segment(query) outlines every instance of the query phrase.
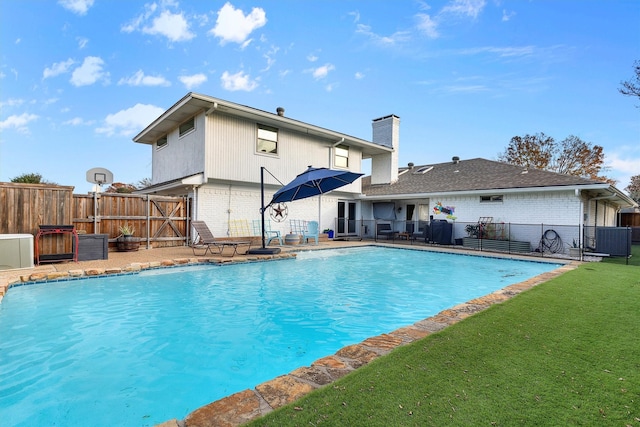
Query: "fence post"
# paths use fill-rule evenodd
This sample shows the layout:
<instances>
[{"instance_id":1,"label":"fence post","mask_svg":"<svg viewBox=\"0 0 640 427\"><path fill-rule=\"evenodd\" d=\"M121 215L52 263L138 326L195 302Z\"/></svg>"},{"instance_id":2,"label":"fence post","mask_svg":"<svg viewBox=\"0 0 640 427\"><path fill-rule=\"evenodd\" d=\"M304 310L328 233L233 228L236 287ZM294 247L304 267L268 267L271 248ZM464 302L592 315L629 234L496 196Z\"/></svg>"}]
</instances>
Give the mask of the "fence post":
<instances>
[{"instance_id":1,"label":"fence post","mask_svg":"<svg viewBox=\"0 0 640 427\"><path fill-rule=\"evenodd\" d=\"M146 196L146 250L150 249L150 196L148 193Z\"/></svg>"}]
</instances>

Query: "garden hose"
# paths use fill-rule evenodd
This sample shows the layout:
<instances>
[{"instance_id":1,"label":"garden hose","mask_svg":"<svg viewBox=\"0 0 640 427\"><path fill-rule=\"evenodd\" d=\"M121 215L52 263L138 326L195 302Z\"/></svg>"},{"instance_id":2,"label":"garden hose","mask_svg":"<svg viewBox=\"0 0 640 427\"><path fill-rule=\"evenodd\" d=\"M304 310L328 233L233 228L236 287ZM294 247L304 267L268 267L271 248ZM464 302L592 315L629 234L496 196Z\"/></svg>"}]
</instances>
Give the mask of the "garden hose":
<instances>
[{"instance_id":1,"label":"garden hose","mask_svg":"<svg viewBox=\"0 0 640 427\"><path fill-rule=\"evenodd\" d=\"M544 232L542 236L539 244L538 251L543 253L546 252L555 253L559 253L563 252L564 248L562 240L556 231L552 229L549 229Z\"/></svg>"}]
</instances>

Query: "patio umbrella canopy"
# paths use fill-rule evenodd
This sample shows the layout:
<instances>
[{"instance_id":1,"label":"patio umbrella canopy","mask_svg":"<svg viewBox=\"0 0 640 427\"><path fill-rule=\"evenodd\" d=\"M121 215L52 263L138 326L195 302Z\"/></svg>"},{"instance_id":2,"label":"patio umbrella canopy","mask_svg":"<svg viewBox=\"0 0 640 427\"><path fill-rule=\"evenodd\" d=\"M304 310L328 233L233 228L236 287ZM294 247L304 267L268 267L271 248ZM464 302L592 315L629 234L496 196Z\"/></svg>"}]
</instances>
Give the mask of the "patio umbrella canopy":
<instances>
[{"instance_id":1,"label":"patio umbrella canopy","mask_svg":"<svg viewBox=\"0 0 640 427\"><path fill-rule=\"evenodd\" d=\"M323 194L351 183L364 174L330 169L326 168L314 168L310 166L307 170L299 175L291 182L283 187L275 193L269 205L297 200Z\"/></svg>"}]
</instances>

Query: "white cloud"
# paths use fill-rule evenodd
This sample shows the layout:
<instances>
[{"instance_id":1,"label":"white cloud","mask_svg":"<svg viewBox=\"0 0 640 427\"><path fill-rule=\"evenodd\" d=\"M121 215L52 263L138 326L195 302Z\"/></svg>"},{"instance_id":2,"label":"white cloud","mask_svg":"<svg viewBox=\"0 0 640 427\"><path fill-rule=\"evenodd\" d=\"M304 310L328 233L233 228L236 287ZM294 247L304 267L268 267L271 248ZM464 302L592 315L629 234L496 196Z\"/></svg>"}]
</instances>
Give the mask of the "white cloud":
<instances>
[{"instance_id":1,"label":"white cloud","mask_svg":"<svg viewBox=\"0 0 640 427\"><path fill-rule=\"evenodd\" d=\"M468 55L472 55L485 53L489 53L494 54L500 57L521 57L530 56L536 53L536 47L529 45L531 46L509 47L496 47L490 46L458 50L458 54Z\"/></svg>"},{"instance_id":2,"label":"white cloud","mask_svg":"<svg viewBox=\"0 0 640 427\"><path fill-rule=\"evenodd\" d=\"M53 64L50 68L46 68L43 72L43 79L56 76L64 73L68 72L70 68L75 62L72 58L65 61Z\"/></svg>"},{"instance_id":3,"label":"white cloud","mask_svg":"<svg viewBox=\"0 0 640 427\"><path fill-rule=\"evenodd\" d=\"M605 155L605 160L604 164L612 173L605 172L604 175L610 176L619 181L616 185L617 188L622 190L630 184L631 176L640 174L640 157L633 157L634 155L638 156L638 149L632 150L624 150Z\"/></svg>"},{"instance_id":4,"label":"white cloud","mask_svg":"<svg viewBox=\"0 0 640 427\"><path fill-rule=\"evenodd\" d=\"M222 87L227 90L232 91L236 91L240 90L247 91L251 91L258 87L258 79L251 80L250 76L241 71L237 73L232 75L225 71L221 77Z\"/></svg>"},{"instance_id":5,"label":"white cloud","mask_svg":"<svg viewBox=\"0 0 640 427\"><path fill-rule=\"evenodd\" d=\"M310 62L315 62L319 59L318 56L317 56L313 54L309 54L307 57L307 60Z\"/></svg>"},{"instance_id":6,"label":"white cloud","mask_svg":"<svg viewBox=\"0 0 640 427\"><path fill-rule=\"evenodd\" d=\"M91 125L95 122L93 121L86 121L83 119L79 117L75 117L71 119L64 122L63 121L63 125L78 126L84 125L86 126Z\"/></svg>"},{"instance_id":7,"label":"white cloud","mask_svg":"<svg viewBox=\"0 0 640 427\"><path fill-rule=\"evenodd\" d=\"M15 129L19 132L24 133L28 132L27 124L39 118L37 115L24 113L20 115L14 115L10 116L5 120L0 122L0 130L9 129L11 128Z\"/></svg>"},{"instance_id":8,"label":"white cloud","mask_svg":"<svg viewBox=\"0 0 640 427\"><path fill-rule=\"evenodd\" d=\"M409 32L405 31L399 31L389 36L381 36L373 32L370 26L362 24L358 24L356 28L356 33L365 35L375 43L384 46L393 46L410 39Z\"/></svg>"},{"instance_id":9,"label":"white cloud","mask_svg":"<svg viewBox=\"0 0 640 427\"><path fill-rule=\"evenodd\" d=\"M145 27L142 30L143 33L155 35L161 35L166 37L173 42L188 41L195 37L195 34L189 31L189 24L182 13L176 14L172 13L168 10L164 10L159 17L154 18L151 26Z\"/></svg>"},{"instance_id":10,"label":"white cloud","mask_svg":"<svg viewBox=\"0 0 640 427\"><path fill-rule=\"evenodd\" d=\"M361 72L356 72L354 76L355 78L355 79L359 80L364 78L366 76Z\"/></svg>"},{"instance_id":11,"label":"white cloud","mask_svg":"<svg viewBox=\"0 0 640 427\"><path fill-rule=\"evenodd\" d=\"M104 121L104 126L96 129L96 133L104 134L108 136L117 135L128 137L137 134L162 114L165 110L162 108L146 104L137 104L132 107L107 116Z\"/></svg>"},{"instance_id":12,"label":"white cloud","mask_svg":"<svg viewBox=\"0 0 640 427\"><path fill-rule=\"evenodd\" d=\"M205 74L200 73L188 76L180 76L179 79L184 85L188 90L199 86L204 83L208 80Z\"/></svg>"},{"instance_id":13,"label":"white cloud","mask_svg":"<svg viewBox=\"0 0 640 427\"><path fill-rule=\"evenodd\" d=\"M118 85L141 86L170 86L171 83L161 76L146 76L142 70L138 70L134 75L127 78L122 78L118 83Z\"/></svg>"},{"instance_id":14,"label":"white cloud","mask_svg":"<svg viewBox=\"0 0 640 427\"><path fill-rule=\"evenodd\" d=\"M0 101L0 108L9 107L13 107L22 105L25 101L22 99L9 98L11 99L9 99L5 101Z\"/></svg>"},{"instance_id":15,"label":"white cloud","mask_svg":"<svg viewBox=\"0 0 640 427\"><path fill-rule=\"evenodd\" d=\"M145 12L135 18L130 22L126 24L121 27L121 31L126 33L130 33L139 30L142 25L155 13L158 7L156 3L152 3L150 4L145 4Z\"/></svg>"},{"instance_id":16,"label":"white cloud","mask_svg":"<svg viewBox=\"0 0 640 427\"><path fill-rule=\"evenodd\" d=\"M173 13L167 9L170 7L177 7L179 3L171 1L163 1L160 6L156 3L151 3L145 4L145 9L143 13L132 19L129 23L125 24L121 27L121 31L128 33L136 31L140 31L145 34L158 35L165 36L172 42L188 41L197 36L189 30L189 22L182 12L178 13Z\"/></svg>"},{"instance_id":17,"label":"white cloud","mask_svg":"<svg viewBox=\"0 0 640 427\"><path fill-rule=\"evenodd\" d=\"M75 86L83 86L90 85L102 80L107 84L109 81L109 74L103 70L104 61L98 57L89 56L84 59L83 64L74 70L70 82Z\"/></svg>"},{"instance_id":18,"label":"white cloud","mask_svg":"<svg viewBox=\"0 0 640 427\"><path fill-rule=\"evenodd\" d=\"M59 0L58 2L61 6L70 11L79 15L85 15L92 6L93 6L94 0Z\"/></svg>"},{"instance_id":19,"label":"white cloud","mask_svg":"<svg viewBox=\"0 0 640 427\"><path fill-rule=\"evenodd\" d=\"M312 76L313 74L314 79L318 80L327 77L328 74L335 69L334 65L328 63L324 65L311 70Z\"/></svg>"},{"instance_id":20,"label":"white cloud","mask_svg":"<svg viewBox=\"0 0 640 427\"><path fill-rule=\"evenodd\" d=\"M437 29L438 23L430 17L430 15L421 13L416 15L416 17L418 20L417 28L428 37L432 39L438 38L439 34Z\"/></svg>"},{"instance_id":21,"label":"white cloud","mask_svg":"<svg viewBox=\"0 0 640 427\"><path fill-rule=\"evenodd\" d=\"M504 22L508 21L517 14L515 13L517 12L508 12L505 10L503 10L502 13L502 21Z\"/></svg>"},{"instance_id":22,"label":"white cloud","mask_svg":"<svg viewBox=\"0 0 640 427\"><path fill-rule=\"evenodd\" d=\"M328 92L334 91L332 90L338 86L338 83L330 83L325 86L325 90Z\"/></svg>"},{"instance_id":23,"label":"white cloud","mask_svg":"<svg viewBox=\"0 0 640 427\"><path fill-rule=\"evenodd\" d=\"M208 32L221 39L219 44L223 45L229 42L237 43L246 46L248 36L255 30L265 25L267 21L265 11L261 8L253 8L250 14L245 16L241 9L236 9L228 2L219 10L215 27Z\"/></svg>"},{"instance_id":24,"label":"white cloud","mask_svg":"<svg viewBox=\"0 0 640 427\"><path fill-rule=\"evenodd\" d=\"M486 4L485 0L453 0L446 6L441 9L440 13L449 13L457 15L462 15L471 17L476 18L482 10Z\"/></svg>"}]
</instances>

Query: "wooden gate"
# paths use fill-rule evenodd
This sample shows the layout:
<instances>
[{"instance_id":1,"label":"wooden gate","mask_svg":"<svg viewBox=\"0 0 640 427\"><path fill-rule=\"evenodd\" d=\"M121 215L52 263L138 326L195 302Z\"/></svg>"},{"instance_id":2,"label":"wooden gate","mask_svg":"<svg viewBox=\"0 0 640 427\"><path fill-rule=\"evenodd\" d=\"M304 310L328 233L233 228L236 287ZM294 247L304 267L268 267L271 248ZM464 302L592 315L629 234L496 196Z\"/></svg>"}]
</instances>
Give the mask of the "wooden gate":
<instances>
[{"instance_id":1,"label":"wooden gate","mask_svg":"<svg viewBox=\"0 0 640 427\"><path fill-rule=\"evenodd\" d=\"M150 247L181 246L187 244L188 232L188 222L191 206L191 199L184 197L173 197L112 193L101 193L103 194L74 195L74 216L73 223L78 231L93 234L108 234L110 245L115 246L115 242L120 233L119 228L124 225L128 225L134 228L134 236L139 238L142 246Z\"/></svg>"}]
</instances>

